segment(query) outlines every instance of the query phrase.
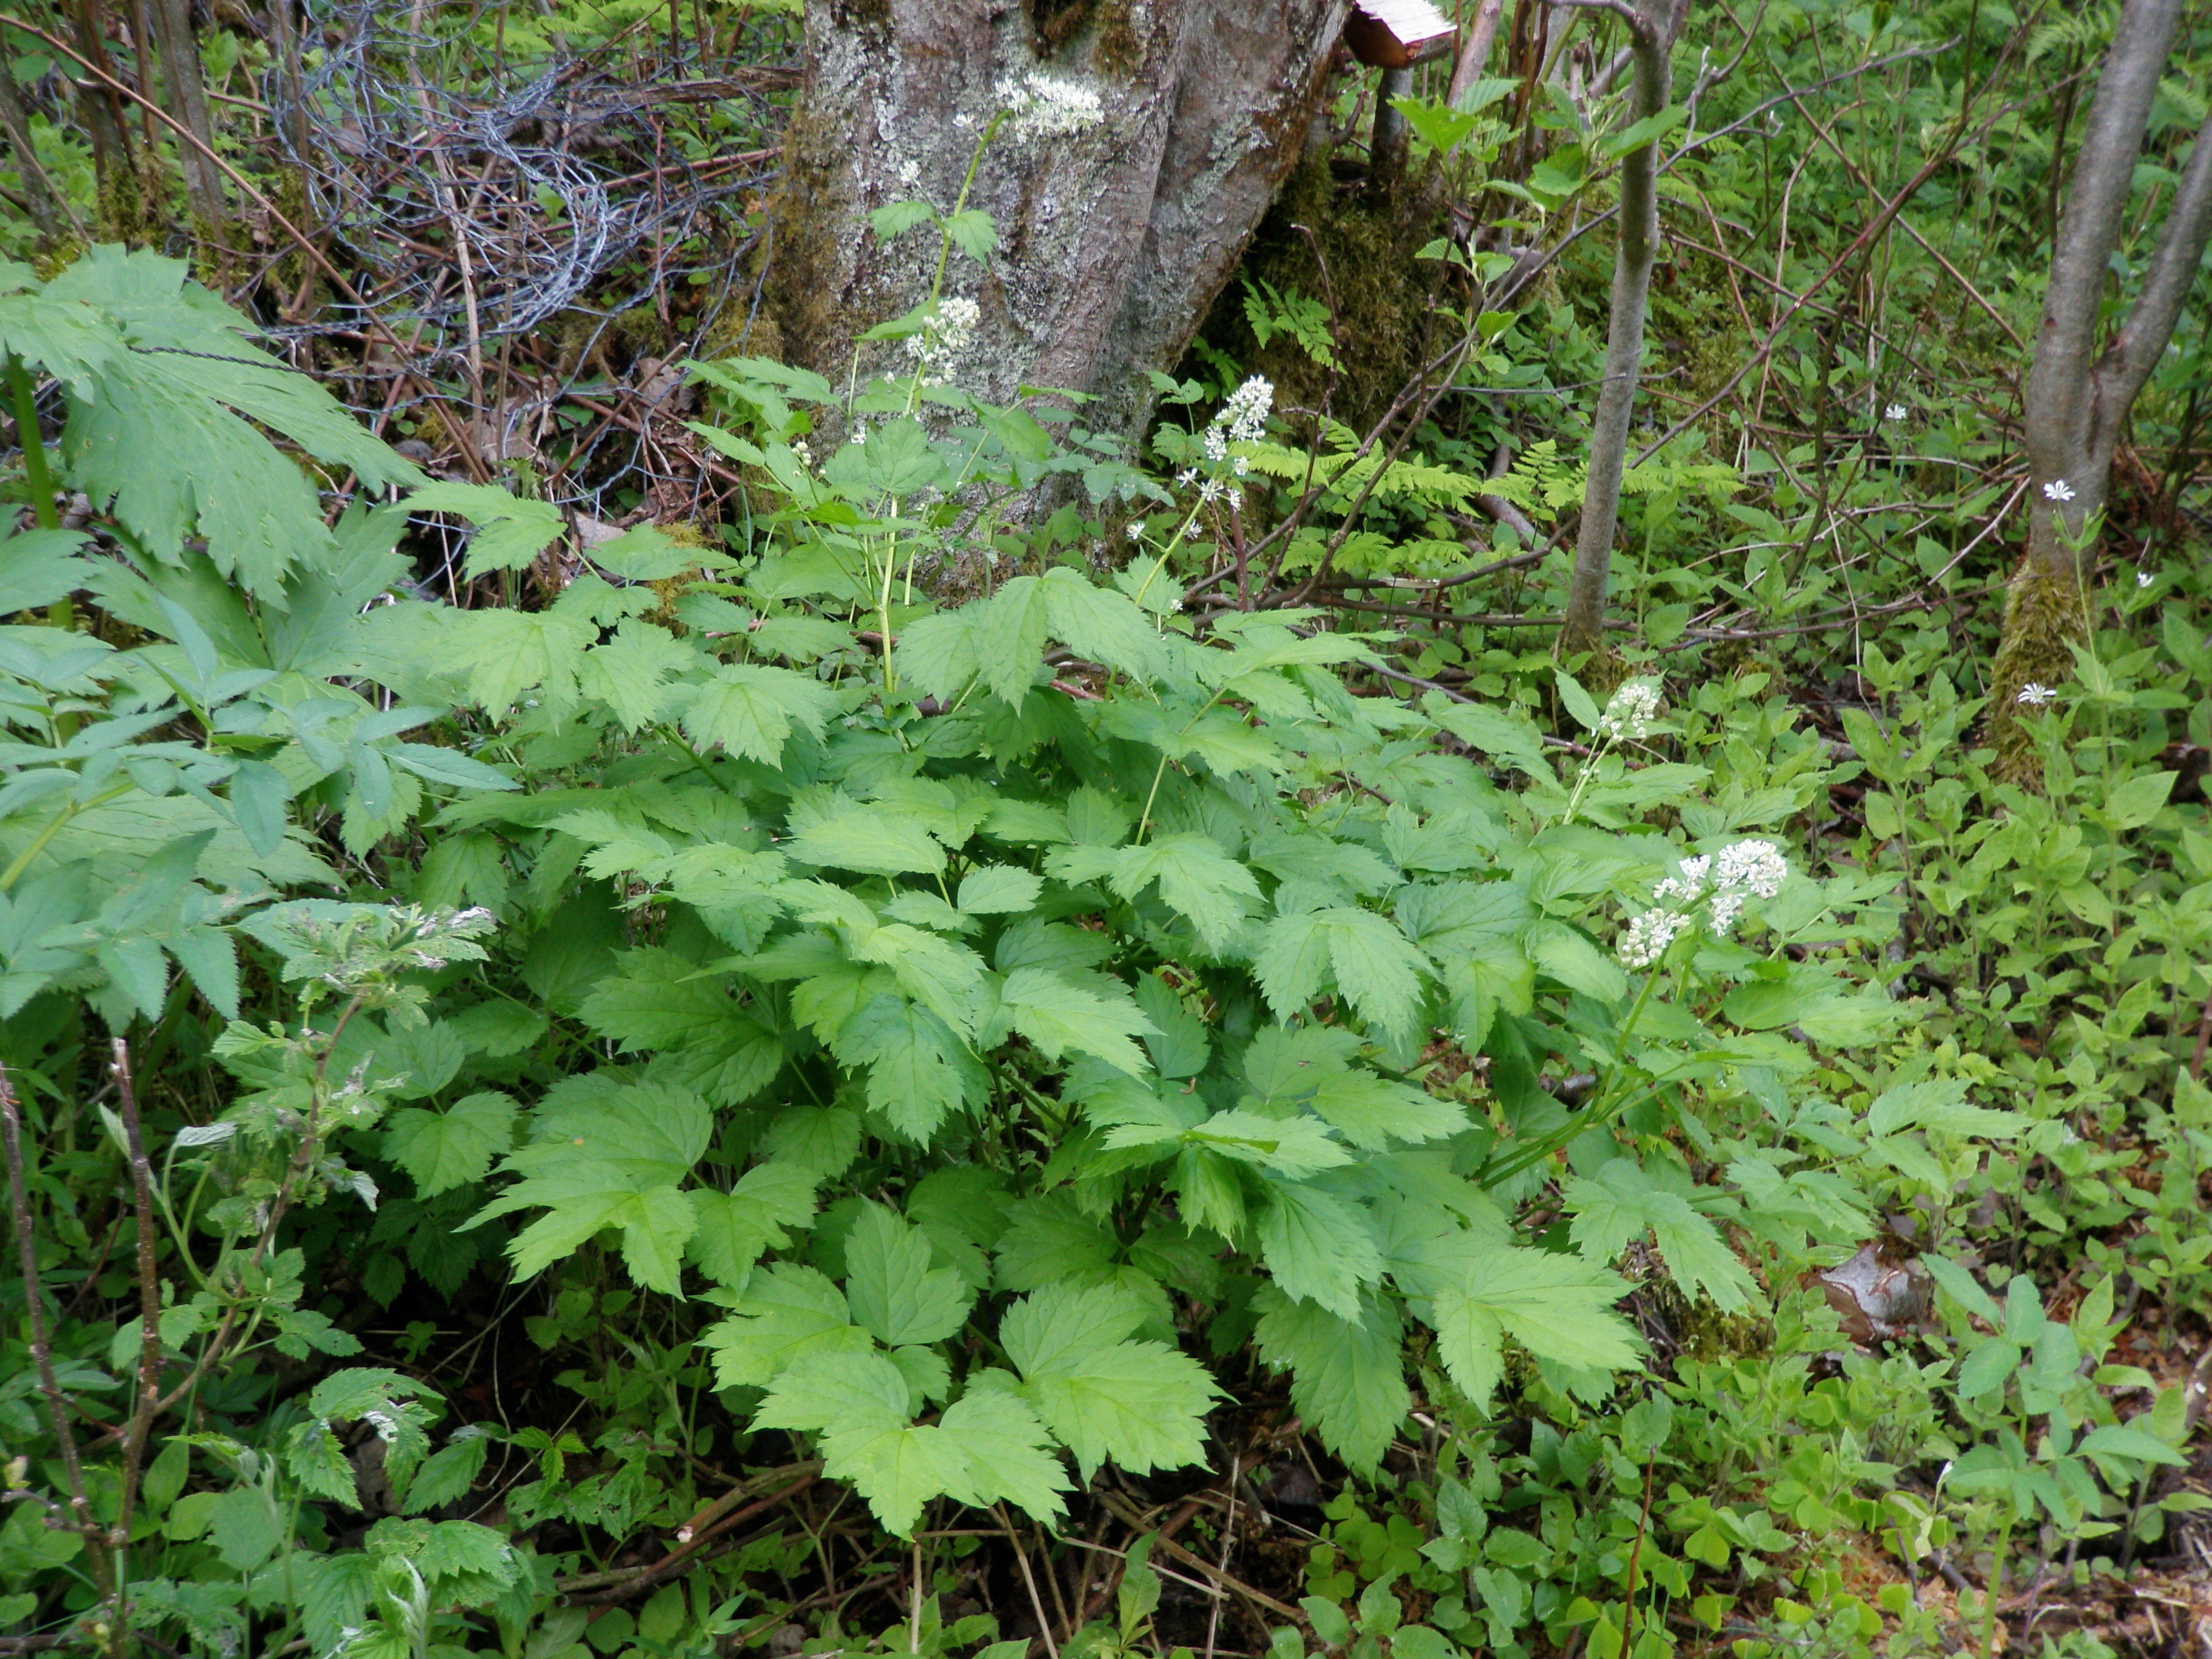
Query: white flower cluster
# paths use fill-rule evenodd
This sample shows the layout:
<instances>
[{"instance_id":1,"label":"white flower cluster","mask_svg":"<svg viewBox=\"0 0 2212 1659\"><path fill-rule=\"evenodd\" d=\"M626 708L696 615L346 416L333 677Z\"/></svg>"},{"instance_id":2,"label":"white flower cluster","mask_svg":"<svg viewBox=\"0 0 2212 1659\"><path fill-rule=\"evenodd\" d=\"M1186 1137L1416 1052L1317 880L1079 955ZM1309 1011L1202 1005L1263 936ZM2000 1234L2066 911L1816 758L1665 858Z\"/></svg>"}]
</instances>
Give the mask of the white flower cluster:
<instances>
[{"instance_id":1,"label":"white flower cluster","mask_svg":"<svg viewBox=\"0 0 2212 1659\"><path fill-rule=\"evenodd\" d=\"M981 319L980 305L972 298L957 296L939 300L934 315L921 331L906 337L906 349L915 359L925 385L944 385L951 377L951 366L972 343Z\"/></svg>"},{"instance_id":2,"label":"white flower cluster","mask_svg":"<svg viewBox=\"0 0 2212 1659\"><path fill-rule=\"evenodd\" d=\"M1250 473L1250 460L1245 456L1228 457L1229 443L1257 441L1263 436L1273 404L1274 388L1263 376L1251 376L1230 394L1223 406L1201 434L1202 453L1210 467L1228 465L1234 477L1242 479ZM1209 503L1228 492L1229 485L1210 482L1201 485L1201 499ZM1196 469L1187 469L1176 479L1181 485L1196 479Z\"/></svg>"},{"instance_id":3,"label":"white flower cluster","mask_svg":"<svg viewBox=\"0 0 2212 1659\"><path fill-rule=\"evenodd\" d=\"M1677 936L1689 925L1689 915L1654 908L1634 918L1620 942L1619 953L1624 965L1632 969L1646 969L1656 963Z\"/></svg>"},{"instance_id":4,"label":"white flower cluster","mask_svg":"<svg viewBox=\"0 0 2212 1659\"><path fill-rule=\"evenodd\" d=\"M1226 428L1228 437L1234 441L1256 441L1264 435L1266 422L1271 412L1274 393L1271 381L1254 374L1231 392L1215 418L1214 425Z\"/></svg>"},{"instance_id":5,"label":"white flower cluster","mask_svg":"<svg viewBox=\"0 0 2212 1659\"><path fill-rule=\"evenodd\" d=\"M1609 701L1600 720L1600 730L1607 738L1640 740L1648 735L1651 721L1656 717L1660 704L1660 683L1653 680L1632 680L1621 684Z\"/></svg>"},{"instance_id":6,"label":"white flower cluster","mask_svg":"<svg viewBox=\"0 0 2212 1659\"><path fill-rule=\"evenodd\" d=\"M1096 88L1033 70L1021 78L1004 77L995 86L999 100L1010 112L1010 125L1017 139L1032 142L1073 135L1101 123L1103 110Z\"/></svg>"},{"instance_id":7,"label":"white flower cluster","mask_svg":"<svg viewBox=\"0 0 2212 1659\"><path fill-rule=\"evenodd\" d=\"M1694 923L1693 910L1700 902L1708 902L1711 928L1717 937L1726 937L1750 898L1771 899L1778 893L1789 872L1781 848L1769 840L1748 839L1725 847L1717 854L1682 860L1676 875L1661 881L1654 890L1655 907L1633 918L1619 942L1619 954L1624 965L1634 970L1655 965L1671 943Z\"/></svg>"}]
</instances>

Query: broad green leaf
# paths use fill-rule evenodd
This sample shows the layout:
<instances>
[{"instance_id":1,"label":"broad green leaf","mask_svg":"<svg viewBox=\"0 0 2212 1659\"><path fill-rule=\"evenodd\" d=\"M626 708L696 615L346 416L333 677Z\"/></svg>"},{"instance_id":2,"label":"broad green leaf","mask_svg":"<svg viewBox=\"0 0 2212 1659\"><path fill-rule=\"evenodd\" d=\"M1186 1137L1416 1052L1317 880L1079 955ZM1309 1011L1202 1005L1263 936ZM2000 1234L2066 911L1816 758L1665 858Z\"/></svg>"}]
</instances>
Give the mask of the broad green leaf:
<instances>
[{"instance_id":1,"label":"broad green leaf","mask_svg":"<svg viewBox=\"0 0 2212 1659\"><path fill-rule=\"evenodd\" d=\"M1042 891L1042 878L1017 866L994 865L976 867L962 879L956 901L958 909L970 915L997 915L1025 912L1033 908Z\"/></svg>"},{"instance_id":2,"label":"broad green leaf","mask_svg":"<svg viewBox=\"0 0 2212 1659\"><path fill-rule=\"evenodd\" d=\"M629 1050L659 1054L670 1078L697 1090L718 1105L738 1105L754 1097L773 1080L786 1058L782 1036L766 1009L735 1000L712 979L702 979L691 963L657 946L618 954L618 972L603 979L584 1000L581 1015L594 1030Z\"/></svg>"},{"instance_id":3,"label":"broad green leaf","mask_svg":"<svg viewBox=\"0 0 2212 1659\"><path fill-rule=\"evenodd\" d=\"M688 1246L692 1257L709 1276L726 1287L744 1288L759 1256L769 1249L783 1249L790 1243L787 1229L811 1225L815 1214L817 1176L798 1164L779 1161L756 1165L726 1193L709 1188L695 1188L687 1193L696 1222Z\"/></svg>"},{"instance_id":4,"label":"broad green leaf","mask_svg":"<svg viewBox=\"0 0 2212 1659\"><path fill-rule=\"evenodd\" d=\"M2013 1112L1974 1107L1966 1101L1966 1085L1960 1079L1933 1079L1892 1086L1875 1100L1868 1109L1867 1127L1869 1133L1884 1137L1913 1127L1954 1134L2001 1139L2019 1135L2028 1127L2028 1119Z\"/></svg>"},{"instance_id":5,"label":"broad green leaf","mask_svg":"<svg viewBox=\"0 0 2212 1659\"><path fill-rule=\"evenodd\" d=\"M83 587L90 574L90 567L76 556L88 538L81 532L40 529L18 532L0 543L0 617L48 605Z\"/></svg>"},{"instance_id":6,"label":"broad green leaf","mask_svg":"<svg viewBox=\"0 0 2212 1659\"><path fill-rule=\"evenodd\" d=\"M2168 800L2179 774L2159 771L2134 777L2111 792L2103 808L2114 830L2124 831L2148 825Z\"/></svg>"},{"instance_id":7,"label":"broad green leaf","mask_svg":"<svg viewBox=\"0 0 2212 1659\"><path fill-rule=\"evenodd\" d=\"M1267 1206L1260 1212L1257 1231L1261 1255L1275 1283L1290 1297L1314 1303L1344 1320L1357 1320L1361 1306L1360 1286L1379 1279L1383 1264L1365 1213L1349 1201L1308 1186L1269 1182Z\"/></svg>"},{"instance_id":8,"label":"broad green leaf","mask_svg":"<svg viewBox=\"0 0 2212 1659\"><path fill-rule=\"evenodd\" d=\"M1000 996L1012 1025L1055 1062L1070 1052L1091 1055L1132 1076L1148 1070L1147 1060L1133 1038L1157 1034L1151 1022L1132 1001L1110 1000L1042 968L1019 968L1006 975Z\"/></svg>"},{"instance_id":9,"label":"broad green leaf","mask_svg":"<svg viewBox=\"0 0 2212 1659\"><path fill-rule=\"evenodd\" d=\"M833 1052L847 1066L867 1067L865 1085L869 1105L899 1132L925 1144L948 1115L988 1096L988 1078L952 1029L932 1010L894 995L872 996L842 1027L832 1043Z\"/></svg>"},{"instance_id":10,"label":"broad green leaf","mask_svg":"<svg viewBox=\"0 0 2212 1659\"><path fill-rule=\"evenodd\" d=\"M410 1108L394 1114L385 1135L385 1154L414 1177L418 1195L425 1197L483 1178L493 1158L508 1150L518 1106L512 1097L496 1091L470 1094L440 1113Z\"/></svg>"},{"instance_id":11,"label":"broad green leaf","mask_svg":"<svg viewBox=\"0 0 2212 1659\"><path fill-rule=\"evenodd\" d=\"M851 1322L846 1299L835 1285L816 1268L781 1261L753 1273L731 1316L708 1328L698 1340L713 1354L718 1386L766 1386L791 1364L806 1355L829 1351L872 1352L872 1339Z\"/></svg>"},{"instance_id":12,"label":"broad green leaf","mask_svg":"<svg viewBox=\"0 0 2212 1659\"><path fill-rule=\"evenodd\" d=\"M1212 1115L1200 1124L1185 1128L1172 1123L1156 1132L1142 1132L1139 1125L1125 1125L1110 1131L1105 1139L1109 1146L1139 1146L1172 1139L1262 1167L1295 1180L1352 1162L1352 1157L1316 1120L1302 1116L1279 1117L1240 1108Z\"/></svg>"},{"instance_id":13,"label":"broad green leaf","mask_svg":"<svg viewBox=\"0 0 2212 1659\"><path fill-rule=\"evenodd\" d=\"M1509 1335L1539 1357L1586 1368L1620 1370L1638 1363L1632 1329L1612 1306L1626 1291L1620 1279L1575 1257L1527 1248L1489 1247L1474 1253L1459 1284L1440 1287L1434 1299L1439 1352L1454 1381L1477 1407L1486 1406L1504 1373L1504 1339Z\"/></svg>"},{"instance_id":14,"label":"broad green leaf","mask_svg":"<svg viewBox=\"0 0 2212 1659\"><path fill-rule=\"evenodd\" d=\"M1155 627L1127 597L1110 588L1100 586L1076 570L1055 566L1041 580L1048 630L1077 653L1141 681L1157 678L1166 672L1168 657Z\"/></svg>"},{"instance_id":15,"label":"broad green leaf","mask_svg":"<svg viewBox=\"0 0 2212 1659\"><path fill-rule=\"evenodd\" d=\"M825 1433L820 1443L825 1475L848 1483L867 1504L879 1522L896 1537L909 1535L930 1498L969 1489L971 1480L970 1465L963 1451L935 1426L884 1422L863 1424Z\"/></svg>"},{"instance_id":16,"label":"broad green leaf","mask_svg":"<svg viewBox=\"0 0 2212 1659\"><path fill-rule=\"evenodd\" d=\"M975 1293L957 1272L932 1267L933 1248L927 1235L883 1205L865 1201L846 1241L847 1296L854 1320L888 1346L936 1343L959 1331Z\"/></svg>"},{"instance_id":17,"label":"broad green leaf","mask_svg":"<svg viewBox=\"0 0 2212 1659\"><path fill-rule=\"evenodd\" d=\"M1371 1293L1362 1297L1358 1317L1346 1321L1310 1302L1293 1300L1273 1285L1263 1285L1255 1294L1253 1306L1259 1317L1253 1334L1261 1356L1273 1369L1291 1370L1291 1404L1329 1449L1355 1470L1373 1470L1380 1462L1412 1405L1403 1373L1402 1326L1390 1300Z\"/></svg>"},{"instance_id":18,"label":"broad green leaf","mask_svg":"<svg viewBox=\"0 0 2212 1659\"><path fill-rule=\"evenodd\" d=\"M1012 1502L1036 1520L1051 1526L1065 1511L1061 1494L1070 1487L1065 1468L1051 1448L1042 1425L1029 1402L1005 1388L974 1387L942 1414L938 1431L965 1460L965 1481L947 1490L961 1502L982 1509L1001 1500Z\"/></svg>"},{"instance_id":19,"label":"broad green leaf","mask_svg":"<svg viewBox=\"0 0 2212 1659\"><path fill-rule=\"evenodd\" d=\"M831 1433L864 1427L903 1425L908 1419L908 1389L903 1377L887 1356L871 1352L820 1351L793 1361L780 1374L755 1413L755 1427Z\"/></svg>"},{"instance_id":20,"label":"broad green leaf","mask_svg":"<svg viewBox=\"0 0 2212 1659\"><path fill-rule=\"evenodd\" d=\"M1371 1151L1385 1150L1393 1140L1413 1144L1455 1135L1468 1126L1465 1109L1408 1085L1390 1081L1364 1069L1355 1068L1319 1078L1304 1103L1353 1145Z\"/></svg>"},{"instance_id":21,"label":"broad green leaf","mask_svg":"<svg viewBox=\"0 0 2212 1659\"><path fill-rule=\"evenodd\" d=\"M1304 1017L1324 988L1333 985L1373 1026L1395 1032L1410 1032L1419 1007L1421 979L1428 971L1428 961L1391 921L1372 912L1347 906L1281 915L1265 926L1253 968L1271 1009L1284 1021Z\"/></svg>"},{"instance_id":22,"label":"broad green leaf","mask_svg":"<svg viewBox=\"0 0 2212 1659\"><path fill-rule=\"evenodd\" d=\"M731 754L745 756L774 768L794 726L819 737L838 705L837 695L830 686L796 671L751 664L720 664L682 716L684 732L702 749L720 746Z\"/></svg>"},{"instance_id":23,"label":"broad green leaf","mask_svg":"<svg viewBox=\"0 0 2212 1659\"><path fill-rule=\"evenodd\" d=\"M1128 1340L1145 1316L1140 1304L1118 1289L1060 1284L1046 1286L1012 1307L1000 1322L1000 1341L1024 1378L1023 1393L1049 1431L1073 1453L1085 1480L1109 1458L1133 1474L1200 1462L1204 1458L1203 1413L1222 1392L1195 1362L1160 1343Z\"/></svg>"},{"instance_id":24,"label":"broad green leaf","mask_svg":"<svg viewBox=\"0 0 2212 1659\"><path fill-rule=\"evenodd\" d=\"M938 874L946 866L945 850L911 819L884 809L861 807L810 823L781 848L789 858L802 863L875 875Z\"/></svg>"},{"instance_id":25,"label":"broad green leaf","mask_svg":"<svg viewBox=\"0 0 2212 1659\"><path fill-rule=\"evenodd\" d=\"M996 1273L999 1288L1018 1292L1035 1291L1060 1281L1097 1273L1110 1267L1119 1254L1120 1242L1109 1225L1083 1210L1071 1190L1064 1188L1014 1201L1005 1207L1006 1226L997 1243Z\"/></svg>"},{"instance_id":26,"label":"broad green leaf","mask_svg":"<svg viewBox=\"0 0 2212 1659\"><path fill-rule=\"evenodd\" d=\"M1568 1183L1561 1196L1566 1207L1577 1212L1571 1233L1577 1249L1595 1265L1608 1265L1649 1227L1671 1273L1687 1291L1705 1292L1723 1312L1738 1314L1752 1307L1759 1297L1758 1285L1709 1218L1697 1212L1683 1196L1658 1187L1647 1171L1628 1158L1614 1158L1605 1164L1595 1178L1578 1178Z\"/></svg>"},{"instance_id":27,"label":"broad green leaf","mask_svg":"<svg viewBox=\"0 0 2212 1659\"><path fill-rule=\"evenodd\" d=\"M1616 960L1577 929L1558 921L1540 921L1530 928L1527 939L1528 954L1537 969L1566 988L1602 1002L1617 1003L1626 996L1629 981Z\"/></svg>"},{"instance_id":28,"label":"broad green leaf","mask_svg":"<svg viewBox=\"0 0 2212 1659\"><path fill-rule=\"evenodd\" d=\"M488 573L524 567L566 532L559 510L550 503L518 497L497 486L441 481L426 484L410 494L406 504L412 513L453 513L478 526L468 547L463 574L471 580Z\"/></svg>"}]
</instances>

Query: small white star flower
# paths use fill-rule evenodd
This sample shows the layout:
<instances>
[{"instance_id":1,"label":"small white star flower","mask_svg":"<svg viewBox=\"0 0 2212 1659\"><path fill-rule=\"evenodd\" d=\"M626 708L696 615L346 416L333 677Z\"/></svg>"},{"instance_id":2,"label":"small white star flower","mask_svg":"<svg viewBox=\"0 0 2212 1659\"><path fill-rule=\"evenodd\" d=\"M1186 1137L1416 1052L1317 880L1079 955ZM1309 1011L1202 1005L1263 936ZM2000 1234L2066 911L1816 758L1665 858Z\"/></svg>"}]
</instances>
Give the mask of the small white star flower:
<instances>
[{"instance_id":1,"label":"small white star flower","mask_svg":"<svg viewBox=\"0 0 2212 1659\"><path fill-rule=\"evenodd\" d=\"M1899 422L1908 418L1909 411L1906 406L1899 403L1890 403L1885 409L1885 418L1892 422Z\"/></svg>"},{"instance_id":2,"label":"small white star flower","mask_svg":"<svg viewBox=\"0 0 2212 1659\"><path fill-rule=\"evenodd\" d=\"M2146 570L2138 570L2136 575L2136 584L2140 588L2148 588L2152 586L2155 579L2152 572Z\"/></svg>"},{"instance_id":3,"label":"small white star flower","mask_svg":"<svg viewBox=\"0 0 2212 1659\"><path fill-rule=\"evenodd\" d=\"M2018 704L2039 708L2048 704L2054 701L2057 694L2053 689L2039 683L2031 682L2021 688L2017 696Z\"/></svg>"},{"instance_id":4,"label":"small white star flower","mask_svg":"<svg viewBox=\"0 0 2212 1659\"><path fill-rule=\"evenodd\" d=\"M2064 480L2060 479L2045 483L2042 487L2042 493L2050 501L2061 503L2069 501L2075 498L2076 492L2071 485Z\"/></svg>"}]
</instances>

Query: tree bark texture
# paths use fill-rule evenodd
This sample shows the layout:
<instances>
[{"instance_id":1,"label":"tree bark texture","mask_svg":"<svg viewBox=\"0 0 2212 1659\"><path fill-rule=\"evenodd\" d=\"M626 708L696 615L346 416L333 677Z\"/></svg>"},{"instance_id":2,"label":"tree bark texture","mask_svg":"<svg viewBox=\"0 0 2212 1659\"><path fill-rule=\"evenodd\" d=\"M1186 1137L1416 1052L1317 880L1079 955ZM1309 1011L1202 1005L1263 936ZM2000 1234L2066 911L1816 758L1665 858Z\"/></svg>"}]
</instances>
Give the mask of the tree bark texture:
<instances>
[{"instance_id":1,"label":"tree bark texture","mask_svg":"<svg viewBox=\"0 0 2212 1659\"><path fill-rule=\"evenodd\" d=\"M190 0L153 0L162 61L162 76L172 116L205 147L205 151L184 143L177 145L179 165L192 210L208 227L222 224L228 216L222 173L212 158L215 152L214 137L196 39L191 25Z\"/></svg>"},{"instance_id":2,"label":"tree bark texture","mask_svg":"<svg viewBox=\"0 0 2212 1659\"><path fill-rule=\"evenodd\" d=\"M41 234L50 238L60 236L64 228L64 216L60 200L36 155L27 106L7 63L0 59L0 127L3 127L15 157L21 186L31 218Z\"/></svg>"},{"instance_id":3,"label":"tree bark texture","mask_svg":"<svg viewBox=\"0 0 2212 1659\"><path fill-rule=\"evenodd\" d=\"M1349 0L807 0L804 82L787 143L787 180L773 212L768 282L781 355L841 383L908 367L898 343L854 343L856 333L926 299L939 257L935 236L917 231L884 244L868 228L871 210L916 197L951 210L981 136L1005 102L999 87L1037 71L1096 90L1103 118L1087 131L1041 141L1003 125L978 165L967 204L991 214L999 242L984 269L955 257L943 293L978 301L981 320L949 377L984 401L1012 402L1024 385L1089 394L1085 424L1136 435L1153 402L1146 370L1172 368L1297 156Z\"/></svg>"},{"instance_id":4,"label":"tree bark texture","mask_svg":"<svg viewBox=\"0 0 2212 1659\"><path fill-rule=\"evenodd\" d=\"M1658 239L1656 186L1659 143L1657 139L1632 151L1623 160L1616 257L1603 376L1594 414L1586 486L1559 647L1562 655L1602 651L1605 607L1632 416L1638 386L1650 288ZM1628 123L1644 121L1665 109L1670 86L1670 53L1686 13L1686 0L1644 0L1629 10L1633 70Z\"/></svg>"},{"instance_id":5,"label":"tree bark texture","mask_svg":"<svg viewBox=\"0 0 2212 1659\"><path fill-rule=\"evenodd\" d=\"M2077 555L2087 522L2105 503L2111 459L2129 410L2170 339L2212 229L2212 119L2199 130L2140 294L2124 322L2100 352L2096 333L2112 256L2124 225L2138 154L2183 5L2182 0L2127 0L2097 87L2057 235L2024 408L2025 440L2030 473L2028 552L2032 560L2050 577L2078 583Z\"/></svg>"}]
</instances>

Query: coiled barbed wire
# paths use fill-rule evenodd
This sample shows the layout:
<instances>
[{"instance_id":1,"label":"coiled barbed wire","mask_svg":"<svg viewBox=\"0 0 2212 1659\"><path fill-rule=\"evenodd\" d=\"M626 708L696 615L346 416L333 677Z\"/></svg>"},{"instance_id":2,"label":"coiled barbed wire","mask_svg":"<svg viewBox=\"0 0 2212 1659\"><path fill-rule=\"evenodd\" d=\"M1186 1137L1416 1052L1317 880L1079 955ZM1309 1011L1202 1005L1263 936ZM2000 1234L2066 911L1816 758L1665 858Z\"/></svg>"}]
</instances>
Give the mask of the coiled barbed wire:
<instances>
[{"instance_id":1,"label":"coiled barbed wire","mask_svg":"<svg viewBox=\"0 0 2212 1659\"><path fill-rule=\"evenodd\" d=\"M631 30L584 49L532 39L511 58L505 49L507 22L487 4L464 18L413 0L304 0L301 35L310 50L297 82L271 72L267 87L276 135L306 188L308 222L343 246L366 301L408 348L394 369L414 382L435 374L478 421L477 443L495 459L519 426L557 403L564 388L527 373L488 386L487 360L569 313L587 319L590 333L571 362L592 362L605 329L625 311L653 305L668 317L667 295L703 285L705 301L673 321L671 357L697 348L736 289L751 239L737 204L773 182L776 155L764 146L721 155L668 130L672 106L723 105L732 134L774 137L781 121L768 94L792 78L788 65L761 59L703 73L697 42L681 64L666 40ZM602 459L588 488L574 457L563 466L567 499L597 498L619 474L647 470L646 484L661 483L641 429L629 457ZM351 305L332 303L271 331L289 342L359 336L364 321ZM654 78L640 79L641 46L660 47ZM620 439L624 428L603 424L599 437Z\"/></svg>"}]
</instances>

